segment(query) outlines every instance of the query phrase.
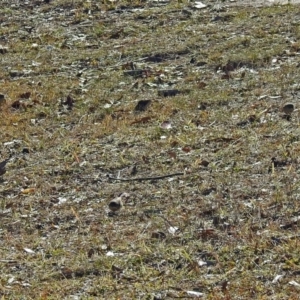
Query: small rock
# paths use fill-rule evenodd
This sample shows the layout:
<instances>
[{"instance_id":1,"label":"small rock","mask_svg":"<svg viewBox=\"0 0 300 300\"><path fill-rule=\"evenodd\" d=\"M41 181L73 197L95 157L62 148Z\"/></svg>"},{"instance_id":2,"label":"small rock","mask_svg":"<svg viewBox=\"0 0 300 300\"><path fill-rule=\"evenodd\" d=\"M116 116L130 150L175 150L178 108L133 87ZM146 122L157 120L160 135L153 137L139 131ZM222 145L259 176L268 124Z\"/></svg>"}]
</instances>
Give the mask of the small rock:
<instances>
[{"instance_id":1,"label":"small rock","mask_svg":"<svg viewBox=\"0 0 300 300\"><path fill-rule=\"evenodd\" d=\"M134 111L135 110L137 112L141 112L146 111L149 106L151 102L151 100L140 100L135 107Z\"/></svg>"},{"instance_id":2,"label":"small rock","mask_svg":"<svg viewBox=\"0 0 300 300\"><path fill-rule=\"evenodd\" d=\"M199 1L197 1L194 3L194 7L197 9L202 9L206 7L206 5Z\"/></svg>"},{"instance_id":3,"label":"small rock","mask_svg":"<svg viewBox=\"0 0 300 300\"><path fill-rule=\"evenodd\" d=\"M9 73L10 76L13 77L20 77L24 75L25 74L21 71L15 70L11 70Z\"/></svg>"},{"instance_id":4,"label":"small rock","mask_svg":"<svg viewBox=\"0 0 300 300\"><path fill-rule=\"evenodd\" d=\"M123 207L123 203L121 197L118 197L110 201L109 205L109 209L113 212L117 212L118 211Z\"/></svg>"},{"instance_id":5,"label":"small rock","mask_svg":"<svg viewBox=\"0 0 300 300\"><path fill-rule=\"evenodd\" d=\"M286 115L290 115L294 110L295 109L295 105L292 103L285 103L282 108L282 110Z\"/></svg>"},{"instance_id":6,"label":"small rock","mask_svg":"<svg viewBox=\"0 0 300 300\"><path fill-rule=\"evenodd\" d=\"M6 54L8 52L8 48L6 47L4 47L0 45L0 54Z\"/></svg>"}]
</instances>

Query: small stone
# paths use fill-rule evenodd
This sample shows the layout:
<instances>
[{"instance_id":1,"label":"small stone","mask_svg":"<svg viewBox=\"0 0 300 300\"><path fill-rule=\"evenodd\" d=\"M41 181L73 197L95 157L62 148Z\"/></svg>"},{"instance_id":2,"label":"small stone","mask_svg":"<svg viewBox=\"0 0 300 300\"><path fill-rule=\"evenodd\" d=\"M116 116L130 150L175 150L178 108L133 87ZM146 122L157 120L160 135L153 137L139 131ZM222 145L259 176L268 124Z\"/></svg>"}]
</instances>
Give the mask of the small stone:
<instances>
[{"instance_id":1,"label":"small stone","mask_svg":"<svg viewBox=\"0 0 300 300\"><path fill-rule=\"evenodd\" d=\"M117 212L118 211L123 207L123 203L121 197L118 197L110 201L109 205L109 209L113 212Z\"/></svg>"},{"instance_id":2,"label":"small stone","mask_svg":"<svg viewBox=\"0 0 300 300\"><path fill-rule=\"evenodd\" d=\"M294 110L295 109L295 105L292 103L285 103L282 108L282 110L286 115L290 115Z\"/></svg>"},{"instance_id":3,"label":"small stone","mask_svg":"<svg viewBox=\"0 0 300 300\"><path fill-rule=\"evenodd\" d=\"M6 47L4 47L0 45L0 54L6 54L8 52L8 48Z\"/></svg>"},{"instance_id":4,"label":"small stone","mask_svg":"<svg viewBox=\"0 0 300 300\"><path fill-rule=\"evenodd\" d=\"M38 49L39 47L40 46L36 43L33 43L31 46L32 49Z\"/></svg>"},{"instance_id":5,"label":"small stone","mask_svg":"<svg viewBox=\"0 0 300 300\"><path fill-rule=\"evenodd\" d=\"M135 110L137 112L141 112L146 111L149 106L151 102L151 100L140 100L135 107L134 111Z\"/></svg>"}]
</instances>

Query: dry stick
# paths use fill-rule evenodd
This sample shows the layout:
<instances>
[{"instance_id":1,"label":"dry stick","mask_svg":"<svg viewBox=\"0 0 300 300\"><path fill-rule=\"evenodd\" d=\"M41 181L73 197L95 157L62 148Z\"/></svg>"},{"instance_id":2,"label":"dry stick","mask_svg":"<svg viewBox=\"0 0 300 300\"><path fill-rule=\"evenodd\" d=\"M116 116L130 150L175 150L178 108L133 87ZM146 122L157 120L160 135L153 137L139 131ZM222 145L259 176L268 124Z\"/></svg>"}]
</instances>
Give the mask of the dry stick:
<instances>
[{"instance_id":1,"label":"dry stick","mask_svg":"<svg viewBox=\"0 0 300 300\"><path fill-rule=\"evenodd\" d=\"M148 177L132 178L117 178L109 176L109 179L121 181L140 181L153 180L157 180L166 178L176 176L181 176L185 174L182 172L179 173L175 173L166 175L152 177Z\"/></svg>"}]
</instances>

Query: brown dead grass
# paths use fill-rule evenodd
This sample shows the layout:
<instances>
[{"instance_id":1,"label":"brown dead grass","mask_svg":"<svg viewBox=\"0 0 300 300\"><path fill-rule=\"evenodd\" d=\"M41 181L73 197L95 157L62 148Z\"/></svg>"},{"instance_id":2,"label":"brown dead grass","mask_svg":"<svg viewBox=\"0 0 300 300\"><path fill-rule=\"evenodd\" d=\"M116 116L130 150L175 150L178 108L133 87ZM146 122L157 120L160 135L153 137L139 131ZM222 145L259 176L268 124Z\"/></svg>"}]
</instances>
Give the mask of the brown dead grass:
<instances>
[{"instance_id":1,"label":"brown dead grass","mask_svg":"<svg viewBox=\"0 0 300 300\"><path fill-rule=\"evenodd\" d=\"M6 299L170 299L191 297L188 291L203 293L203 299L298 299L299 269L299 114L297 107L299 88L299 6L272 6L259 9L235 6L216 10L212 3L206 10L194 10L189 1L175 2L160 6L152 2L136 1L99 2L78 0L25 3L4 3L1 8L0 44L8 50L0 55L0 93L5 94L6 102L1 107L1 158L12 156L0 186L0 236L1 297ZM108 212L108 201L125 192L129 193L124 209L113 215ZM109 176L130 179L160 176L179 172L186 174L163 179L122 181L109 179ZM283 115L280 107L289 100L297 105L290 118ZM138 100L152 100L145 112L135 112ZM162 97L157 91L177 89L181 92L173 97ZM139 77L125 76L124 72L133 69L144 69ZM170 124L172 128L166 128L161 124Z\"/></svg>"}]
</instances>

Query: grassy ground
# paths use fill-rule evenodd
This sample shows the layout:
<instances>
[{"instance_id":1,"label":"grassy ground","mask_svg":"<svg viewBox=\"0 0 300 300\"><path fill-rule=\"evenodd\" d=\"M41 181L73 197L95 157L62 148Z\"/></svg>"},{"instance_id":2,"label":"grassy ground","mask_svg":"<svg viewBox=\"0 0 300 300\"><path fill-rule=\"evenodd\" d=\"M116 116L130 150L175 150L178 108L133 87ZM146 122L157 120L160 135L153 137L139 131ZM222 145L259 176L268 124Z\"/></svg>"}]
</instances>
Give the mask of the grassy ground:
<instances>
[{"instance_id":1,"label":"grassy ground","mask_svg":"<svg viewBox=\"0 0 300 300\"><path fill-rule=\"evenodd\" d=\"M0 113L1 159L12 156L0 186L0 299L169 299L199 297L206 299L299 299L300 269L298 220L300 215L299 152L299 113L297 106L299 96L300 6L274 6L262 8L227 6L227 2L210 1L206 9L196 10L189 1L154 2L136 1L70 1L54 0L47 3L40 1L31 2L3 1L0 10L0 93L5 96ZM123 209L115 214L109 213L108 202L125 192ZM297 109L287 117L281 110L285 102L293 102ZM179 173L162 179L154 177ZM142 180L122 181L111 178Z\"/></svg>"}]
</instances>

